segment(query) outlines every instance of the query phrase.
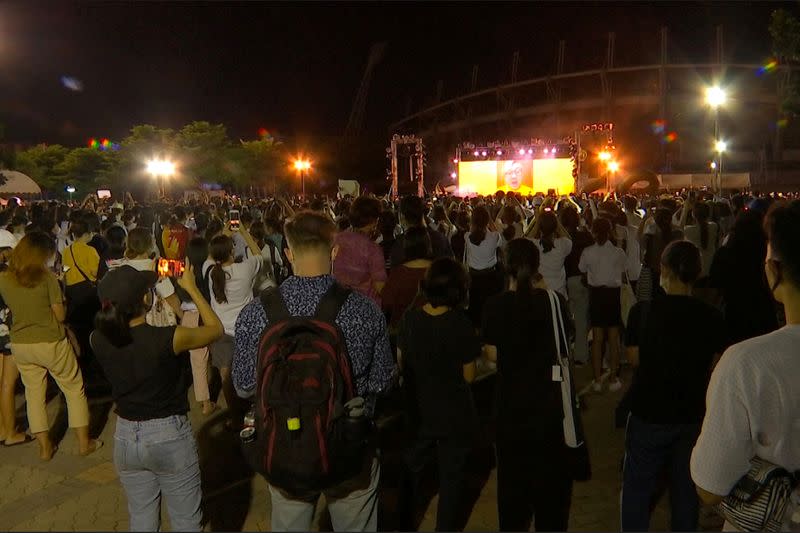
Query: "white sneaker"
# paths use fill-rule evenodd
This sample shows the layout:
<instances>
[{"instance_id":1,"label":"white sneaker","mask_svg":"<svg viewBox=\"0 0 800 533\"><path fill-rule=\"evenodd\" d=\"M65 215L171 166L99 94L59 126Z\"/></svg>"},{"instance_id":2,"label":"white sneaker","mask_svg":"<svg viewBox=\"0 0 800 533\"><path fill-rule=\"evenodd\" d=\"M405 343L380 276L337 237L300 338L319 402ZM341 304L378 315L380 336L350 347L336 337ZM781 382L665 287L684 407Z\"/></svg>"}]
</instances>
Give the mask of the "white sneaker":
<instances>
[{"instance_id":1,"label":"white sneaker","mask_svg":"<svg viewBox=\"0 0 800 533\"><path fill-rule=\"evenodd\" d=\"M599 393L602 392L602 383L593 380L591 384L591 389L592 387L593 392Z\"/></svg>"},{"instance_id":2,"label":"white sneaker","mask_svg":"<svg viewBox=\"0 0 800 533\"><path fill-rule=\"evenodd\" d=\"M609 391L614 392L618 391L622 388L622 384L620 380L617 378L609 384Z\"/></svg>"}]
</instances>

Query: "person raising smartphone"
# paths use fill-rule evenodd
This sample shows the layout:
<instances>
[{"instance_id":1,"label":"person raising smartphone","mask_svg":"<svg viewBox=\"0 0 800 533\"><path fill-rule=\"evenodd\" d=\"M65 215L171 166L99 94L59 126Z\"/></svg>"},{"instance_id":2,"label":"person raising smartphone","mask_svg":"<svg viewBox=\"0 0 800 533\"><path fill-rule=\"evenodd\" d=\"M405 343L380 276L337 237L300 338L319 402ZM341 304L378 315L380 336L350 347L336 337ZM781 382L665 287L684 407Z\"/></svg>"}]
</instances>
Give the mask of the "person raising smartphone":
<instances>
[{"instance_id":1,"label":"person raising smartphone","mask_svg":"<svg viewBox=\"0 0 800 533\"><path fill-rule=\"evenodd\" d=\"M222 324L198 289L191 263L187 263L186 270L178 282L196 304L204 326L189 328L180 326L158 327L148 325L145 318L155 296L156 272L140 271L128 265L111 270L100 283L98 289L101 305L90 340L93 349L110 383L118 417L115 434L114 464L127 496L131 531L156 531L160 529L160 498L166 498L172 529L176 531L200 531L202 518L201 503L201 479L195 438L188 417L189 351L209 345L223 335Z\"/></svg>"}]
</instances>

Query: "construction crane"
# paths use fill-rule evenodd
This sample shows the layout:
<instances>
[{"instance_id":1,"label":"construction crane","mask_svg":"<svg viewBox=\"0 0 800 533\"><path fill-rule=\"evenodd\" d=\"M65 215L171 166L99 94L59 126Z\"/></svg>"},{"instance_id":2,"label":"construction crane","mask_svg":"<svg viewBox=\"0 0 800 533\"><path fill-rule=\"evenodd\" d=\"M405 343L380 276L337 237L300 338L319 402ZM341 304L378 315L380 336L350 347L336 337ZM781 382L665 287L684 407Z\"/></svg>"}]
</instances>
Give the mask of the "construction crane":
<instances>
[{"instance_id":1,"label":"construction crane","mask_svg":"<svg viewBox=\"0 0 800 533\"><path fill-rule=\"evenodd\" d=\"M381 61L386 47L386 41L372 45L367 65L349 117L345 132L345 138L353 138L359 136L363 129L364 119L372 73L374 69Z\"/></svg>"}]
</instances>

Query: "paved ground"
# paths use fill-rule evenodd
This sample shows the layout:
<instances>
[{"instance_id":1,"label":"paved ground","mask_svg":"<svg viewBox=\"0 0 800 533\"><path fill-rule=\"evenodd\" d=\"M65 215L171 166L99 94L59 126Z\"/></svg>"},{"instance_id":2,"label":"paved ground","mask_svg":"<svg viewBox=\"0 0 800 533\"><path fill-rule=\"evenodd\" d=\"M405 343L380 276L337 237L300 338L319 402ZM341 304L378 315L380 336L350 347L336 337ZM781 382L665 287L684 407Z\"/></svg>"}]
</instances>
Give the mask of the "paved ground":
<instances>
[{"instance_id":1,"label":"paved ground","mask_svg":"<svg viewBox=\"0 0 800 533\"><path fill-rule=\"evenodd\" d=\"M55 458L48 465L38 461L36 444L0 449L0 530L23 531L72 530L128 530L128 518L125 496L117 478L112 461L115 418L108 400L90 400L95 432L107 443L105 447L90 457L82 458L76 454L76 444L72 433L65 434ZM237 437L223 429L225 413L218 413L209 418L202 417L198 406L193 404L190 416L197 431L204 488L204 510L209 530L268 531L270 506L266 483L249 472L237 455ZM623 451L623 431L613 429L613 409L621 394L606 393L586 396L584 418L592 459L593 477L592 481L575 484L569 529L579 531L619 530L618 506L620 485L620 467ZM496 499L496 481L490 445L475 451L469 472L471 499L474 503L464 528L469 531L491 531L497 528ZM381 530L390 530L394 527L391 510L396 498L393 484L396 459L391 447L398 439L388 430L382 439L387 449L382 492ZM56 435L63 435L66 425L62 398L56 394L48 406ZM666 496L655 510L651 528L657 530L669 530ZM420 525L420 530L432 531L435 523L436 499L434 495ZM476 398L488 402L491 378L477 385ZM330 530L321 504L318 523L321 530ZM579 370L580 383L587 379L588 367ZM21 417L24 413L21 394L18 399Z\"/></svg>"}]
</instances>

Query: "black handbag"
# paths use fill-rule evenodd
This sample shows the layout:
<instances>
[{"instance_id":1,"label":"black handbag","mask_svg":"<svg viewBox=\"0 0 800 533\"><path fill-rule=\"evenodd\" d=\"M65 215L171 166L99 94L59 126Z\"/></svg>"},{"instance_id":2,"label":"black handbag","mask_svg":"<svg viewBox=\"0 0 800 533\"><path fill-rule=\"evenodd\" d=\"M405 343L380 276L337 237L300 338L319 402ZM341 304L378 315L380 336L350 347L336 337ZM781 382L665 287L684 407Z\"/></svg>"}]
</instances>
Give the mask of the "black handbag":
<instances>
[{"instance_id":1,"label":"black handbag","mask_svg":"<svg viewBox=\"0 0 800 533\"><path fill-rule=\"evenodd\" d=\"M69 247L71 257L76 268L84 279L82 282L65 286L65 294L67 302L67 322L70 323L82 320L84 321L88 315L92 321L95 314L99 308L99 301L96 283L91 280L80 267L75 259L72 246Z\"/></svg>"}]
</instances>

